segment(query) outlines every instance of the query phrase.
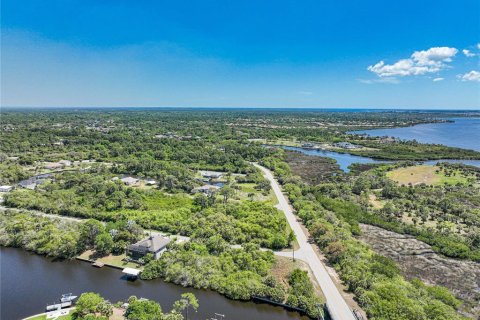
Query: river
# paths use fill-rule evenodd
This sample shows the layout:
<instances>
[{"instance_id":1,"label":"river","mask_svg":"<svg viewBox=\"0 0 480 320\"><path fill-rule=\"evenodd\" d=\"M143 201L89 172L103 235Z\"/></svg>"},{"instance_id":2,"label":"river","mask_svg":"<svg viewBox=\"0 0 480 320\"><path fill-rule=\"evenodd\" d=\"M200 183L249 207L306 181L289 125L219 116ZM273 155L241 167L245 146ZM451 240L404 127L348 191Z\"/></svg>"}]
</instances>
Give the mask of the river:
<instances>
[{"instance_id":1,"label":"river","mask_svg":"<svg viewBox=\"0 0 480 320\"><path fill-rule=\"evenodd\" d=\"M405 127L382 129L375 129L349 132L359 134L366 134L377 137L382 136L392 136L404 140L416 140L422 143L442 144L448 146L480 151L480 118L448 118L455 122L439 123L433 123L421 124L409 127Z\"/></svg>"},{"instance_id":2,"label":"river","mask_svg":"<svg viewBox=\"0 0 480 320\"><path fill-rule=\"evenodd\" d=\"M340 153L332 151L311 149L307 149L298 147L284 146L277 146L287 150L296 151L312 156L328 157L333 159L335 159L341 170L345 172L349 172L349 166L354 163L360 163L364 164L373 163L390 163L394 161L379 160L368 157L354 155L346 153ZM422 163L429 165L434 165L439 162L461 163L472 166L480 167L480 160L462 160L443 159L439 160L433 160L423 161Z\"/></svg>"},{"instance_id":3,"label":"river","mask_svg":"<svg viewBox=\"0 0 480 320\"><path fill-rule=\"evenodd\" d=\"M76 295L85 292L97 292L107 299L114 303L120 300L126 300L129 296L134 295L154 300L160 303L163 310L168 311L175 300L179 299L181 294L185 292L193 292L199 300L200 306L197 313L190 312L189 319L210 319L216 313L225 314L225 320L257 319L262 320L307 320L295 312L290 312L282 308L263 303L245 302L230 300L215 292L182 287L159 280L143 281L127 281L122 278L122 274L120 270L105 267L101 269L93 268L87 263L75 260L54 262L48 258L30 253L20 249L0 247L0 276L1 280L0 291L0 318L7 320L21 319L28 316L44 312L45 306L58 300L63 293L72 293Z\"/></svg>"}]
</instances>

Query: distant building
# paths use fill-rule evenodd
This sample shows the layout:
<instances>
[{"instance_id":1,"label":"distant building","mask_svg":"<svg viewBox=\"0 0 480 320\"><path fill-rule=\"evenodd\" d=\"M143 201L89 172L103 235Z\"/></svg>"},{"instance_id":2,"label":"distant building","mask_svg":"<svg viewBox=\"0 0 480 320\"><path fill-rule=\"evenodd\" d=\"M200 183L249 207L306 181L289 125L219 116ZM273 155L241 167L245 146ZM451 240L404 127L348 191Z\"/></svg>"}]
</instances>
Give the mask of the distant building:
<instances>
[{"instance_id":1,"label":"distant building","mask_svg":"<svg viewBox=\"0 0 480 320\"><path fill-rule=\"evenodd\" d=\"M397 141L397 139L393 137L385 136L386 137L381 137L380 139L380 143L393 143Z\"/></svg>"},{"instance_id":2,"label":"distant building","mask_svg":"<svg viewBox=\"0 0 480 320\"><path fill-rule=\"evenodd\" d=\"M361 147L356 145L355 145L349 142L340 142L332 144L336 147L344 149L356 149Z\"/></svg>"},{"instance_id":3,"label":"distant building","mask_svg":"<svg viewBox=\"0 0 480 320\"><path fill-rule=\"evenodd\" d=\"M10 192L13 188L13 186L6 185L2 185L1 187L0 185L0 192Z\"/></svg>"},{"instance_id":4,"label":"distant building","mask_svg":"<svg viewBox=\"0 0 480 320\"><path fill-rule=\"evenodd\" d=\"M200 173L202 176L202 177L210 179L218 179L222 177L223 176L223 172L209 171L200 171Z\"/></svg>"},{"instance_id":5,"label":"distant building","mask_svg":"<svg viewBox=\"0 0 480 320\"><path fill-rule=\"evenodd\" d=\"M64 166L64 165L58 162L48 162L50 163L45 163L44 168L47 169L51 170L63 168Z\"/></svg>"},{"instance_id":6,"label":"distant building","mask_svg":"<svg viewBox=\"0 0 480 320\"><path fill-rule=\"evenodd\" d=\"M220 188L219 186L213 185L202 185L204 186L194 188L192 191L194 192L192 193L199 193L210 194L215 192L219 190Z\"/></svg>"},{"instance_id":7,"label":"distant building","mask_svg":"<svg viewBox=\"0 0 480 320\"><path fill-rule=\"evenodd\" d=\"M252 139L247 139L247 141L252 142L256 142L265 144L267 143L267 139L257 138L250 138Z\"/></svg>"},{"instance_id":8,"label":"distant building","mask_svg":"<svg viewBox=\"0 0 480 320\"><path fill-rule=\"evenodd\" d=\"M121 179L119 179L127 185L130 186L137 184L139 181L139 179L131 177L125 177Z\"/></svg>"},{"instance_id":9,"label":"distant building","mask_svg":"<svg viewBox=\"0 0 480 320\"><path fill-rule=\"evenodd\" d=\"M64 166L71 166L72 164L73 163L69 160L60 160L58 163Z\"/></svg>"},{"instance_id":10,"label":"distant building","mask_svg":"<svg viewBox=\"0 0 480 320\"><path fill-rule=\"evenodd\" d=\"M155 185L156 183L156 181L152 179L148 179L150 180L146 180L145 183L147 185L152 186L150 185Z\"/></svg>"},{"instance_id":11,"label":"distant building","mask_svg":"<svg viewBox=\"0 0 480 320\"><path fill-rule=\"evenodd\" d=\"M37 186L38 185L40 184L39 181L31 180L26 180L19 182L19 186L23 188L34 190Z\"/></svg>"},{"instance_id":12,"label":"distant building","mask_svg":"<svg viewBox=\"0 0 480 320\"><path fill-rule=\"evenodd\" d=\"M316 146L312 143L304 143L300 146L303 148L313 148Z\"/></svg>"},{"instance_id":13,"label":"distant building","mask_svg":"<svg viewBox=\"0 0 480 320\"><path fill-rule=\"evenodd\" d=\"M171 239L159 235L157 236L151 236L127 247L127 253L132 259L137 260L143 257L150 252L153 255L154 259L158 259L165 250Z\"/></svg>"},{"instance_id":14,"label":"distant building","mask_svg":"<svg viewBox=\"0 0 480 320\"><path fill-rule=\"evenodd\" d=\"M18 184L20 187L33 190L39 185L43 184L48 179L52 177L52 173L46 173L44 174L40 174L38 175L25 180L20 181Z\"/></svg>"}]
</instances>

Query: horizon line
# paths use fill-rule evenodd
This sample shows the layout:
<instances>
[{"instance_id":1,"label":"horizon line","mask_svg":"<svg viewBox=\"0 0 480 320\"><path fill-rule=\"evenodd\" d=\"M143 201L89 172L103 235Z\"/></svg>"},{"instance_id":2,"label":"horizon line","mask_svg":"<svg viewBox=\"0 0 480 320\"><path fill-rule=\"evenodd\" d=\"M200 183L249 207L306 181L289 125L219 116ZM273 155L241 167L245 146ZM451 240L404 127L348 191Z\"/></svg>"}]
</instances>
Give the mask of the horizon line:
<instances>
[{"instance_id":1,"label":"horizon line","mask_svg":"<svg viewBox=\"0 0 480 320\"><path fill-rule=\"evenodd\" d=\"M7 109L277 109L290 110L294 109L299 110L346 110L344 109L353 110L379 110L402 111L454 111L458 112L465 111L480 111L480 108L476 107L449 108L437 107L433 108L423 107L351 107L280 107L258 106L0 106L0 109L6 108Z\"/></svg>"}]
</instances>

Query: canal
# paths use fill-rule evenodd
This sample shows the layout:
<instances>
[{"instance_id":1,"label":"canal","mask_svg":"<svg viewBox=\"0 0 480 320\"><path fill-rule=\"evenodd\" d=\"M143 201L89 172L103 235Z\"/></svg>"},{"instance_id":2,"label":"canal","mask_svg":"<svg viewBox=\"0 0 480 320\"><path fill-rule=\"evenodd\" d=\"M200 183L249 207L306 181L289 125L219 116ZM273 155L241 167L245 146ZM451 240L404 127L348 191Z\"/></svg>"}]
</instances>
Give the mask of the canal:
<instances>
[{"instance_id":1,"label":"canal","mask_svg":"<svg viewBox=\"0 0 480 320\"><path fill-rule=\"evenodd\" d=\"M76 295L85 292L97 292L107 299L114 303L120 300L126 300L129 296L134 295L154 300L160 303L164 311L168 311L175 300L179 299L181 294L185 292L191 292L195 294L199 301L200 306L197 313L189 313L189 319L211 319L215 313L225 314L225 320L257 319L262 320L304 320L308 319L294 312L290 312L282 308L263 303L245 302L230 300L215 292L185 288L158 280L146 281L138 280L133 282L124 280L121 271L106 267L99 269L93 268L87 263L74 260L70 261L56 261L15 248L0 247L0 318L7 320L21 319L27 316L44 312L46 305L59 299L62 293L72 293Z\"/></svg>"},{"instance_id":2,"label":"canal","mask_svg":"<svg viewBox=\"0 0 480 320\"><path fill-rule=\"evenodd\" d=\"M349 166L355 163L367 164L372 163L392 163L396 161L380 160L374 159L369 157L361 156L354 155L346 153L340 153L332 151L325 150L307 149L298 147L284 146L277 146L286 150L287 150L300 152L307 155L313 156L326 157L335 159L341 170L345 172L349 172ZM480 160L468 160L446 159L437 160L419 161L422 163L428 165L434 165L439 162L458 163L473 166L480 167Z\"/></svg>"}]
</instances>

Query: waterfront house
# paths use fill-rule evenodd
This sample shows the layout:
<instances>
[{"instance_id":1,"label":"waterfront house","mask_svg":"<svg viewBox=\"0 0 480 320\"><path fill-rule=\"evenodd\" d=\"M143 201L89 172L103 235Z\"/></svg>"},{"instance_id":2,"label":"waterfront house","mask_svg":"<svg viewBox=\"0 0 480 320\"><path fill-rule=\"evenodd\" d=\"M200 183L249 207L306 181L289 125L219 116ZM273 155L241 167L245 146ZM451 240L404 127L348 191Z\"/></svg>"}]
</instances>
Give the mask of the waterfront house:
<instances>
[{"instance_id":1,"label":"waterfront house","mask_svg":"<svg viewBox=\"0 0 480 320\"><path fill-rule=\"evenodd\" d=\"M300 146L303 148L313 148L316 146L312 143L304 143Z\"/></svg>"},{"instance_id":2,"label":"waterfront house","mask_svg":"<svg viewBox=\"0 0 480 320\"><path fill-rule=\"evenodd\" d=\"M339 148L346 149L355 149L360 148L360 147L349 142L337 142L339 143L334 143L334 146Z\"/></svg>"},{"instance_id":3,"label":"waterfront house","mask_svg":"<svg viewBox=\"0 0 480 320\"><path fill-rule=\"evenodd\" d=\"M160 234L156 236L151 236L127 247L127 255L131 257L132 259L137 260L143 257L150 252L153 255L154 259L158 259L165 250L171 239L161 236Z\"/></svg>"}]
</instances>

